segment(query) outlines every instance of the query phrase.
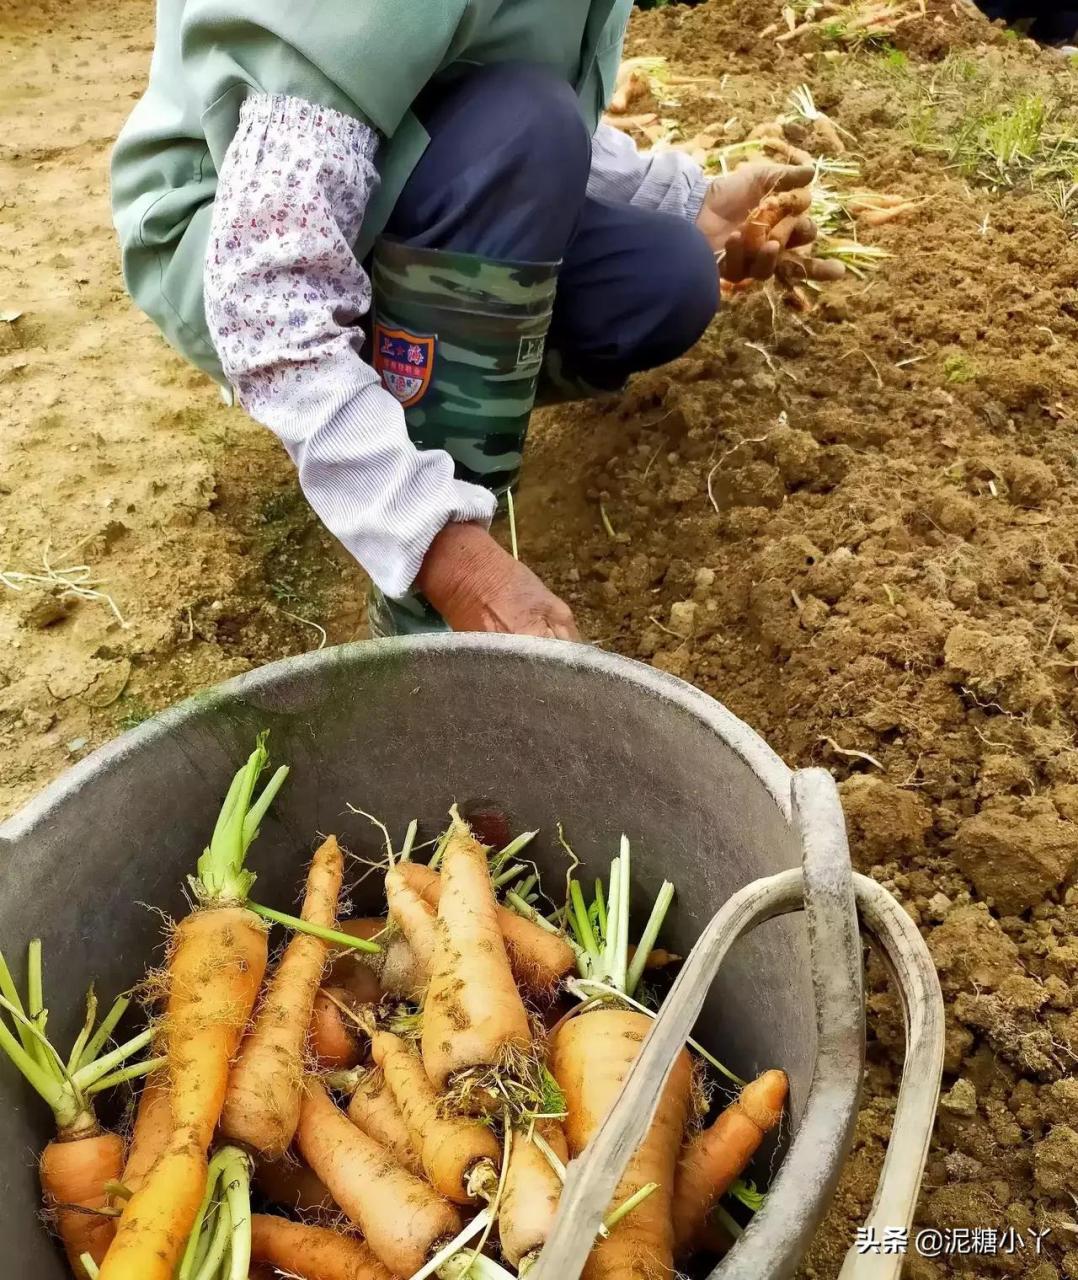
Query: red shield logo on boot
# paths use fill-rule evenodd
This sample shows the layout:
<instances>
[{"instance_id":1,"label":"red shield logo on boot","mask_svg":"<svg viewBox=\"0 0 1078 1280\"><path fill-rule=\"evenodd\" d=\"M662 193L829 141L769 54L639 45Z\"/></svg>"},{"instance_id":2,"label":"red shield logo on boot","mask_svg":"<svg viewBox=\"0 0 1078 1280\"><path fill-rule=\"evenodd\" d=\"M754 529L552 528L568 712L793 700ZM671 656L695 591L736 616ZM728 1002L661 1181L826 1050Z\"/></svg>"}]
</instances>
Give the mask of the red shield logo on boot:
<instances>
[{"instance_id":1,"label":"red shield logo on boot","mask_svg":"<svg viewBox=\"0 0 1078 1280\"><path fill-rule=\"evenodd\" d=\"M401 329L391 329L377 322L374 327L374 367L387 390L407 409L421 401L429 388L433 371L436 337L417 335Z\"/></svg>"}]
</instances>

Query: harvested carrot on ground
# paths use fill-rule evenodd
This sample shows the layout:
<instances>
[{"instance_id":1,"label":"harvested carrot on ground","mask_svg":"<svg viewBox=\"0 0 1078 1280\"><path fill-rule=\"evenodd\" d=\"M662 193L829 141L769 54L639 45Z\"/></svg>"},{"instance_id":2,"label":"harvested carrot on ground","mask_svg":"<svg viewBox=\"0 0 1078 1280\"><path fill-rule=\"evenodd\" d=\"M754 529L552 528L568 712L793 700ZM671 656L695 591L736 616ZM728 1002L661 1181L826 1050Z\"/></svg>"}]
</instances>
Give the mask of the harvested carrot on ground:
<instances>
[{"instance_id":1,"label":"harvested carrot on ground","mask_svg":"<svg viewBox=\"0 0 1078 1280\"><path fill-rule=\"evenodd\" d=\"M230 1074L221 1117L221 1133L272 1159L282 1157L292 1143L298 1122L304 1075L308 1031L326 960L327 945L321 938L299 933L290 940L264 994L256 1016L243 1041ZM345 861L336 837L330 835L315 853L309 871L301 919L324 929L334 929Z\"/></svg>"},{"instance_id":2,"label":"harvested carrot on ground","mask_svg":"<svg viewBox=\"0 0 1078 1280\"><path fill-rule=\"evenodd\" d=\"M297 1140L301 1154L347 1216L360 1227L370 1247L382 1263L398 1276L409 1277L422 1268L432 1255L459 1233L462 1223L456 1209L425 1182L399 1165L387 1149L366 1135L341 1112L318 1081L312 1078L303 1102Z\"/></svg>"},{"instance_id":3,"label":"harvested carrot on ground","mask_svg":"<svg viewBox=\"0 0 1078 1280\"><path fill-rule=\"evenodd\" d=\"M552 991L573 967L575 955L572 947L561 933L544 929L532 921L498 904L496 914L513 975L517 982L531 993L537 994ZM443 880L437 871L418 863L406 862L398 865L397 872L437 910L441 899Z\"/></svg>"},{"instance_id":4,"label":"harvested carrot on ground","mask_svg":"<svg viewBox=\"0 0 1078 1280\"><path fill-rule=\"evenodd\" d=\"M167 1002L164 1027L171 1091L174 1131L168 1147L124 1209L114 1243L101 1270L102 1280L170 1280L198 1212L208 1171L207 1152L224 1103L230 1066L258 996L267 961L267 927L246 905L255 877L244 865L262 819L289 771L280 767L256 800L254 790L268 759L262 734L247 762L233 779L209 844L190 883L198 908L177 926L171 939L166 976Z\"/></svg>"},{"instance_id":5,"label":"harvested carrot on ground","mask_svg":"<svg viewBox=\"0 0 1078 1280\"><path fill-rule=\"evenodd\" d=\"M331 1229L294 1222L281 1218L255 1214L251 1221L252 1239L251 1252L253 1262L269 1264L278 1272L303 1280L392 1280L393 1274L377 1258L365 1242Z\"/></svg>"},{"instance_id":6,"label":"harvested carrot on ground","mask_svg":"<svg viewBox=\"0 0 1078 1280\"><path fill-rule=\"evenodd\" d=\"M315 998L309 1028L309 1051L318 1068L325 1071L345 1071L356 1067L362 1059L365 1049L355 1022L345 1011L353 1008L356 1003L350 991L344 988L327 987L318 992Z\"/></svg>"},{"instance_id":7,"label":"harvested carrot on ground","mask_svg":"<svg viewBox=\"0 0 1078 1280\"><path fill-rule=\"evenodd\" d=\"M290 1154L278 1161L259 1160L255 1165L254 1182L261 1194L272 1203L305 1215L334 1214L337 1208L328 1190L314 1172Z\"/></svg>"},{"instance_id":8,"label":"harvested carrot on ground","mask_svg":"<svg viewBox=\"0 0 1078 1280\"><path fill-rule=\"evenodd\" d=\"M699 1237L711 1209L746 1167L765 1137L780 1121L788 1092L788 1081L784 1071L770 1070L746 1086L735 1101L725 1109L711 1125L694 1136L685 1147L678 1164L673 1207L676 1252L681 1256L691 1252Z\"/></svg>"},{"instance_id":9,"label":"harvested carrot on ground","mask_svg":"<svg viewBox=\"0 0 1078 1280\"><path fill-rule=\"evenodd\" d=\"M347 1113L350 1120L367 1135L388 1149L402 1167L419 1176L424 1174L422 1160L412 1141L408 1126L382 1070L376 1069L363 1074L348 1104Z\"/></svg>"},{"instance_id":10,"label":"harvested carrot on ground","mask_svg":"<svg viewBox=\"0 0 1078 1280\"><path fill-rule=\"evenodd\" d=\"M138 1190L170 1139L173 1131L173 1124L169 1086L164 1072L149 1076L144 1085L139 1100L135 1124L122 1175L123 1186L131 1194Z\"/></svg>"},{"instance_id":11,"label":"harvested carrot on ground","mask_svg":"<svg viewBox=\"0 0 1078 1280\"><path fill-rule=\"evenodd\" d=\"M406 1042L389 1032L374 1031L371 1038L372 1057L384 1074L408 1130L412 1147L419 1152L426 1177L439 1192L457 1204L469 1205L495 1194L502 1153L501 1145L488 1126L471 1118L452 1115L442 1109L442 1100L426 1073L421 1058Z\"/></svg>"},{"instance_id":12,"label":"harvested carrot on ground","mask_svg":"<svg viewBox=\"0 0 1078 1280\"><path fill-rule=\"evenodd\" d=\"M116 1224L110 1210L108 1184L120 1181L124 1162L124 1143L120 1136L102 1129L94 1112L93 1099L97 1093L163 1065L160 1060L129 1062L149 1044L153 1033L148 1030L109 1051L107 1047L113 1030L130 1002L123 996L97 1027L97 1005L92 989L87 999L86 1020L67 1058L61 1056L44 1034L49 1012L43 1002L41 943L35 939L28 948L26 1002L19 994L4 958L0 953L0 1007L11 1017L14 1033L0 1016L0 1048L54 1113L57 1133L41 1154L38 1167L46 1213L54 1225L75 1275L82 1280L89 1274L80 1259L87 1254L94 1264L102 1262L113 1238Z\"/></svg>"},{"instance_id":13,"label":"harvested carrot on ground","mask_svg":"<svg viewBox=\"0 0 1078 1280\"><path fill-rule=\"evenodd\" d=\"M563 1127L557 1119L538 1120L532 1132L521 1130L513 1137L498 1220L499 1235L503 1254L523 1274L533 1264L549 1235L560 1199L562 1180L550 1156L564 1169L569 1157Z\"/></svg>"},{"instance_id":14,"label":"harvested carrot on ground","mask_svg":"<svg viewBox=\"0 0 1078 1280\"><path fill-rule=\"evenodd\" d=\"M440 1091L472 1074L508 1070L531 1052L531 1034L528 1017L512 975L498 921L497 908L485 848L476 840L455 809L442 863L442 890L438 908L436 956L424 1008L422 1039L423 1062L431 1080Z\"/></svg>"}]
</instances>

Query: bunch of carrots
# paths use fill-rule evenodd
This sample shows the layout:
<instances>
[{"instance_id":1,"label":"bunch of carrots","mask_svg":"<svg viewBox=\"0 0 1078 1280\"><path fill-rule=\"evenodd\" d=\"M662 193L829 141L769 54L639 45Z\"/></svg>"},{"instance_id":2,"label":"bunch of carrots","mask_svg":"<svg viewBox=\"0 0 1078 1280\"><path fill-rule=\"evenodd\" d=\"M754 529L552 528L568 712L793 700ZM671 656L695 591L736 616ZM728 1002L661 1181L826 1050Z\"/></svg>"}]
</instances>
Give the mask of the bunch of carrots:
<instances>
[{"instance_id":1,"label":"bunch of carrots","mask_svg":"<svg viewBox=\"0 0 1078 1280\"><path fill-rule=\"evenodd\" d=\"M117 1045L113 1035L131 1000L124 995L99 1024L92 990L83 1027L66 1055L49 1039L40 944L30 944L24 996L0 955L0 1047L56 1115L57 1134L39 1160L45 1208L78 1280L371 1280L524 1276L551 1232L568 1163L582 1152L622 1089L654 1014L657 972L678 959L656 946L674 889L664 883L636 947L629 942L630 848L624 837L607 879L588 890L570 875L565 907L544 916L537 872L518 858L534 831L496 851L482 845L455 807L428 863L417 860L415 822L399 851L387 841L384 917L339 920L346 857L333 835L320 844L308 868L302 910L297 918L255 903L247 853L288 769L279 769L258 793L268 754L262 737L228 791L211 839L188 883L192 912L169 931L164 964L145 983L150 1025ZM587 1280L658 1280L741 1229L721 1201L732 1189L753 1200L740 1175L783 1112L788 1081L773 1069L745 1086L706 1124L716 1059L690 1040L669 1078L649 1134L629 1164L590 1256ZM130 1140L102 1127L92 1103L103 1090L129 1088L142 1083ZM272 924L285 926L290 939L272 964L267 941Z\"/></svg>"}]
</instances>

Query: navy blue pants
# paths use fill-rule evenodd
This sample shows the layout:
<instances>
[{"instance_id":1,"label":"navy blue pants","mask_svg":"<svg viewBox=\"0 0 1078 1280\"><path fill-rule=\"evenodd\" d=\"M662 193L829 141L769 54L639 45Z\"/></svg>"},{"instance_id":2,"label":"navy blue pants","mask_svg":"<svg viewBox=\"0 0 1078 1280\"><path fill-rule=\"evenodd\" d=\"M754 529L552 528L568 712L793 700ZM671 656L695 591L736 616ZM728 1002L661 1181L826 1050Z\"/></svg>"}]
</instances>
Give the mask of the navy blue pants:
<instances>
[{"instance_id":1,"label":"navy blue pants","mask_svg":"<svg viewBox=\"0 0 1078 1280\"><path fill-rule=\"evenodd\" d=\"M429 98L417 108L432 141L405 187L387 228L387 234L418 246L469 253L504 262L563 262L548 345L559 352L566 372L599 388L619 388L629 374L664 364L686 352L701 336L718 307L718 280L712 249L695 225L677 216L587 198L592 142L572 88L547 71L527 64L499 64L479 69Z\"/></svg>"}]
</instances>

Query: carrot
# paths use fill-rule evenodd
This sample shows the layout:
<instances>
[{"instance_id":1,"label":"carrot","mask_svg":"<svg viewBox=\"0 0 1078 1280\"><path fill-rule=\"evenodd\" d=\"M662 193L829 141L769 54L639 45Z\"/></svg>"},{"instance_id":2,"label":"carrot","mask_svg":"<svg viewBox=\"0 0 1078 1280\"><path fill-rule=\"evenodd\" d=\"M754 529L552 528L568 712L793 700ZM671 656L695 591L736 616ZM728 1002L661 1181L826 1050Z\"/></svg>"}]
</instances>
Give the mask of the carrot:
<instances>
[{"instance_id":1,"label":"carrot","mask_svg":"<svg viewBox=\"0 0 1078 1280\"><path fill-rule=\"evenodd\" d=\"M251 1220L253 1261L267 1264L300 1280L392 1280L392 1273L376 1258L367 1244L358 1239L327 1228L293 1222L283 1218L254 1214Z\"/></svg>"},{"instance_id":2,"label":"carrot","mask_svg":"<svg viewBox=\"0 0 1078 1280\"><path fill-rule=\"evenodd\" d=\"M497 918L514 977L519 985L536 994L552 991L573 967L575 960L574 952L564 936L546 930L499 904L497 908ZM440 903L443 881L439 873L421 864L408 862L398 864L399 874L437 910Z\"/></svg>"},{"instance_id":3,"label":"carrot","mask_svg":"<svg viewBox=\"0 0 1078 1280\"><path fill-rule=\"evenodd\" d=\"M441 1113L439 1096L425 1072L423 1062L407 1043L389 1032L375 1031L371 1043L373 1060L382 1070L408 1130L412 1147L419 1152L426 1176L437 1190L455 1203L466 1205L474 1204L477 1198L496 1189L501 1158L501 1146L489 1127L473 1119Z\"/></svg>"},{"instance_id":4,"label":"carrot","mask_svg":"<svg viewBox=\"0 0 1078 1280\"><path fill-rule=\"evenodd\" d=\"M170 1094L167 1080L159 1073L148 1078L141 1093L135 1124L122 1175L123 1186L132 1194L139 1189L172 1135L173 1127Z\"/></svg>"},{"instance_id":5,"label":"carrot","mask_svg":"<svg viewBox=\"0 0 1078 1280\"><path fill-rule=\"evenodd\" d=\"M526 1259L532 1259L545 1244L557 1210L562 1184L548 1157L524 1130L514 1135L498 1219L501 1247L507 1259L522 1272L527 1269ZM568 1163L568 1151L564 1133L560 1121L549 1119L536 1122L535 1131L545 1142L563 1166Z\"/></svg>"},{"instance_id":6,"label":"carrot","mask_svg":"<svg viewBox=\"0 0 1078 1280\"><path fill-rule=\"evenodd\" d=\"M653 1182L658 1188L632 1210L594 1247L584 1272L584 1280L657 1280L674 1275L671 1205L677 1160L691 1107L692 1065L687 1053L682 1051L668 1080L650 1131L628 1166L614 1197L618 1205ZM613 1008L600 1008L564 1022L554 1038L551 1068L564 1096L567 1112L565 1130L570 1154L579 1155L618 1096L651 1022L645 1014Z\"/></svg>"},{"instance_id":7,"label":"carrot","mask_svg":"<svg viewBox=\"0 0 1078 1280\"><path fill-rule=\"evenodd\" d=\"M75 1275L84 1280L88 1272L81 1260L86 1253L96 1265L102 1263L117 1229L110 1207L108 1184L120 1182L124 1162L124 1140L100 1127L93 1106L93 1096L103 1089L147 1073L163 1063L158 1059L130 1064L129 1059L150 1043L153 1033L148 1029L113 1049L108 1047L113 1031L131 1002L127 996L119 998L98 1025L97 1002L92 987L87 995L85 1020L67 1058L62 1057L45 1034L50 1011L44 1005L42 945L36 938L28 946L25 1003L17 988L4 957L0 953L0 1007L12 1020L14 1032L0 1016L0 1055L6 1056L53 1112L57 1136L47 1144L39 1160L39 1175L46 1213L54 1224Z\"/></svg>"},{"instance_id":8,"label":"carrot","mask_svg":"<svg viewBox=\"0 0 1078 1280\"><path fill-rule=\"evenodd\" d=\"M230 1074L220 1121L223 1135L273 1159L282 1157L291 1145L298 1122L308 1030L326 959L326 943L312 935L298 934L291 939L266 990L254 1022L244 1038ZM330 835L315 853L309 869L302 920L326 929L334 928L345 863L336 837Z\"/></svg>"},{"instance_id":9,"label":"carrot","mask_svg":"<svg viewBox=\"0 0 1078 1280\"><path fill-rule=\"evenodd\" d=\"M505 1066L508 1055L527 1051L532 1043L528 1018L512 975L498 922L495 899L485 848L475 839L454 808L450 833L443 856L442 891L438 909L436 956L424 1009L422 1037L423 1060L429 1077L440 1091L465 1072Z\"/></svg>"},{"instance_id":10,"label":"carrot","mask_svg":"<svg viewBox=\"0 0 1078 1280\"><path fill-rule=\"evenodd\" d=\"M101 1265L98 1280L172 1280L175 1267L183 1252L203 1198L208 1168L201 1132L193 1127L175 1131L140 1190L127 1202L116 1236Z\"/></svg>"},{"instance_id":11,"label":"carrot","mask_svg":"<svg viewBox=\"0 0 1078 1280\"><path fill-rule=\"evenodd\" d=\"M677 1253L681 1255L691 1251L699 1238L711 1208L744 1170L766 1136L779 1122L788 1092L788 1081L784 1072L771 1069L745 1087L737 1099L721 1113L711 1126L698 1133L686 1146L678 1165L673 1206L673 1219Z\"/></svg>"},{"instance_id":12,"label":"carrot","mask_svg":"<svg viewBox=\"0 0 1078 1280\"><path fill-rule=\"evenodd\" d=\"M315 1215L335 1212L336 1206L327 1188L308 1167L291 1158L287 1157L278 1161L258 1161L254 1176L256 1185L264 1197L271 1202L305 1215Z\"/></svg>"},{"instance_id":13,"label":"carrot","mask_svg":"<svg viewBox=\"0 0 1078 1280\"><path fill-rule=\"evenodd\" d=\"M267 963L267 931L260 918L244 905L256 877L243 866L260 821L289 772L279 768L256 801L253 793L266 762L265 735L260 735L256 747L230 786L209 845L198 862L197 876L189 882L200 907L177 926L172 937L167 973L168 990L165 1030L174 1130L172 1142L123 1210L115 1241L100 1272L103 1280L167 1280L178 1261L199 1210L209 1169L207 1151L224 1105L230 1066L254 1006Z\"/></svg>"},{"instance_id":14,"label":"carrot","mask_svg":"<svg viewBox=\"0 0 1078 1280\"><path fill-rule=\"evenodd\" d=\"M773 229L786 218L799 216L803 213L806 202L803 193L798 191L789 191L767 196L748 216L742 230L742 242L746 256L760 252L768 240Z\"/></svg>"},{"instance_id":15,"label":"carrot","mask_svg":"<svg viewBox=\"0 0 1078 1280\"><path fill-rule=\"evenodd\" d=\"M435 915L431 906L408 884L400 870L392 869L387 874L385 880L389 920L397 925L407 942L413 958L415 978L412 991L398 991L399 994L421 999L433 970L436 948Z\"/></svg>"},{"instance_id":16,"label":"carrot","mask_svg":"<svg viewBox=\"0 0 1078 1280\"><path fill-rule=\"evenodd\" d=\"M355 1025L342 1013L341 1006L352 1008L355 1002L351 992L344 988L325 988L316 995L310 1024L309 1037L310 1052L320 1069L329 1071L348 1070L356 1066L362 1059L363 1051Z\"/></svg>"},{"instance_id":17,"label":"carrot","mask_svg":"<svg viewBox=\"0 0 1078 1280\"><path fill-rule=\"evenodd\" d=\"M461 1231L459 1213L426 1183L400 1166L387 1149L363 1133L337 1108L319 1082L311 1078L302 1106L297 1138L301 1154L347 1216L360 1227L373 1252L386 1267L399 1276L410 1276L420 1269L437 1250Z\"/></svg>"},{"instance_id":18,"label":"carrot","mask_svg":"<svg viewBox=\"0 0 1078 1280\"><path fill-rule=\"evenodd\" d=\"M423 1164L412 1142L410 1132L382 1070L372 1070L363 1075L348 1105L347 1113L351 1121L365 1133L390 1151L400 1165L414 1174L423 1177Z\"/></svg>"},{"instance_id":19,"label":"carrot","mask_svg":"<svg viewBox=\"0 0 1078 1280\"><path fill-rule=\"evenodd\" d=\"M360 1004L375 1004L382 998L383 992L378 976L378 965L371 961L378 959L353 950L334 954L324 985L328 987L343 987L350 991ZM338 927L340 931L354 937L369 941L384 933L388 924L384 917L368 917L340 922Z\"/></svg>"}]
</instances>

